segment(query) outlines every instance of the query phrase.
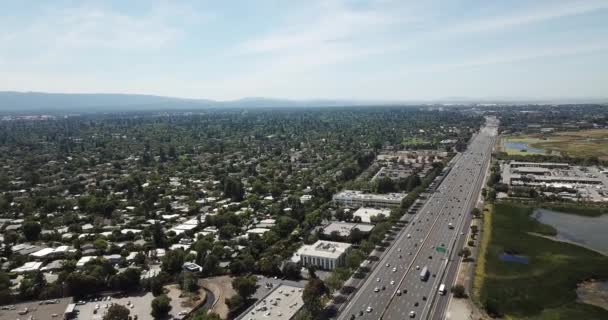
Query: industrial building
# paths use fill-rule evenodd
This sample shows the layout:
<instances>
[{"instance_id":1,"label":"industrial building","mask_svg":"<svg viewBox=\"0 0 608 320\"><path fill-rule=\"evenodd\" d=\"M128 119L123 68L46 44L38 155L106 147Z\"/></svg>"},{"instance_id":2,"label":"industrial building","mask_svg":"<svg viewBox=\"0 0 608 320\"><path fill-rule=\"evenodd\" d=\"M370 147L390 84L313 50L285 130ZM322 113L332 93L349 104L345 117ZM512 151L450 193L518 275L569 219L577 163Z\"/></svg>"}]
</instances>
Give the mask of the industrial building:
<instances>
[{"instance_id":1,"label":"industrial building","mask_svg":"<svg viewBox=\"0 0 608 320\"><path fill-rule=\"evenodd\" d=\"M402 200L406 197L407 193L399 193L377 194L365 193L361 191L345 190L334 195L333 198L334 203L349 207L368 207L391 208L400 206Z\"/></svg>"},{"instance_id":2,"label":"industrial building","mask_svg":"<svg viewBox=\"0 0 608 320\"><path fill-rule=\"evenodd\" d=\"M303 293L303 289L298 287L283 284L278 286L262 299L236 318L238 320L289 320L294 319L303 306L303 301L302 297Z\"/></svg>"}]
</instances>

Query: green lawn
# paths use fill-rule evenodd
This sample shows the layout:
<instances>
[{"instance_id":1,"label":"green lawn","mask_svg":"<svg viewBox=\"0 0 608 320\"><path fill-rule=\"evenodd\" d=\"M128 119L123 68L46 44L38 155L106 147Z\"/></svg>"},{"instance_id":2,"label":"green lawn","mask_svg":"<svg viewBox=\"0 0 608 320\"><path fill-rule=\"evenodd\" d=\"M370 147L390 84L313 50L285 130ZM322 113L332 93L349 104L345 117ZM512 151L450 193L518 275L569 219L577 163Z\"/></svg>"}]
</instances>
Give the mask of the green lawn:
<instances>
[{"instance_id":1,"label":"green lawn","mask_svg":"<svg viewBox=\"0 0 608 320\"><path fill-rule=\"evenodd\" d=\"M591 277L608 278L608 258L592 251L574 245L558 242L528 234L530 232L552 235L555 231L551 227L541 224L529 216L534 209L521 204L507 203L495 204L492 216L492 228L490 241L485 258L485 276L480 293L480 301L486 308L516 319L608 319L608 311L597 307L576 302L576 285L580 280ZM526 256L531 260L528 265L500 261L497 256L506 251Z\"/></svg>"}]
</instances>

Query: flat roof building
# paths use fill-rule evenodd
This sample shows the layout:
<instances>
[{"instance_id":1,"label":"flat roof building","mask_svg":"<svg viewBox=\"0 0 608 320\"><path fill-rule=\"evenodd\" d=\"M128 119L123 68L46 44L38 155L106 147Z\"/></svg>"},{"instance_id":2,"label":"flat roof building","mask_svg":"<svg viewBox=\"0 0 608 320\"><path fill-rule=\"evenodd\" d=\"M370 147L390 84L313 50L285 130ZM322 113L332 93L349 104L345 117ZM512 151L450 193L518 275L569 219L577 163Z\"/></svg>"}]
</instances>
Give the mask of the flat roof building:
<instances>
[{"instance_id":1,"label":"flat roof building","mask_svg":"<svg viewBox=\"0 0 608 320\"><path fill-rule=\"evenodd\" d=\"M341 237L348 237L354 229L358 229L360 231L364 233L369 233L375 226L371 224L367 224L344 222L332 222L322 228L322 233L327 236L329 236L336 231Z\"/></svg>"},{"instance_id":2,"label":"flat roof building","mask_svg":"<svg viewBox=\"0 0 608 320\"><path fill-rule=\"evenodd\" d=\"M401 201L406 197L407 193L397 193L377 194L365 193L361 191L345 190L338 193L333 196L333 201L337 204L343 205L349 207L363 207L361 206L386 208L397 207L401 205Z\"/></svg>"},{"instance_id":3,"label":"flat roof building","mask_svg":"<svg viewBox=\"0 0 608 320\"><path fill-rule=\"evenodd\" d=\"M571 166L567 163L563 163L543 162L527 162L513 161L509 163L512 168L525 167L531 167L550 168L568 168Z\"/></svg>"},{"instance_id":4,"label":"flat roof building","mask_svg":"<svg viewBox=\"0 0 608 320\"><path fill-rule=\"evenodd\" d=\"M364 207L362 207L358 209L353 213L353 217L359 217L363 223L371 223L372 216L373 217L381 216L388 217L390 214L390 210L384 209L380 209Z\"/></svg>"},{"instance_id":5,"label":"flat roof building","mask_svg":"<svg viewBox=\"0 0 608 320\"><path fill-rule=\"evenodd\" d=\"M11 270L11 272L18 273L25 273L37 271L41 268L43 263L41 262L26 262L26 263L22 265L23 266Z\"/></svg>"},{"instance_id":6,"label":"flat roof building","mask_svg":"<svg viewBox=\"0 0 608 320\"><path fill-rule=\"evenodd\" d=\"M304 245L296 252L292 258L292 261L301 263L305 267L312 265L325 270L332 270L344 264L346 253L351 249L351 244L338 242L320 240L311 245Z\"/></svg>"},{"instance_id":7,"label":"flat roof building","mask_svg":"<svg viewBox=\"0 0 608 320\"><path fill-rule=\"evenodd\" d=\"M238 320L291 320L296 316L303 306L303 301L302 297L303 293L303 289L298 287L281 284L260 300L246 311L237 317Z\"/></svg>"}]
</instances>

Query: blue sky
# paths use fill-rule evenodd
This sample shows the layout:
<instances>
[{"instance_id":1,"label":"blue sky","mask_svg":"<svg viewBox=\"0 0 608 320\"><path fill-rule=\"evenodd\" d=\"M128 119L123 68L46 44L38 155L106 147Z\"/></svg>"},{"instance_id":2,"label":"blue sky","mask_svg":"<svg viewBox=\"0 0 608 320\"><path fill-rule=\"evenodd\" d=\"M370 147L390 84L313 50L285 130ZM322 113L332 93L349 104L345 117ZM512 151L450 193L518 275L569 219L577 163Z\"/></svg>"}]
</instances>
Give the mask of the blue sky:
<instances>
[{"instance_id":1,"label":"blue sky","mask_svg":"<svg viewBox=\"0 0 608 320\"><path fill-rule=\"evenodd\" d=\"M316 0L186 1L4 1L0 1L0 90L63 92L105 92L140 93L225 100L259 96L298 99L321 98L375 100L427 100L454 97L487 98L539 98L608 97L608 0L568 1L553 0L515 1L436 1L432 0L320 1Z\"/></svg>"}]
</instances>

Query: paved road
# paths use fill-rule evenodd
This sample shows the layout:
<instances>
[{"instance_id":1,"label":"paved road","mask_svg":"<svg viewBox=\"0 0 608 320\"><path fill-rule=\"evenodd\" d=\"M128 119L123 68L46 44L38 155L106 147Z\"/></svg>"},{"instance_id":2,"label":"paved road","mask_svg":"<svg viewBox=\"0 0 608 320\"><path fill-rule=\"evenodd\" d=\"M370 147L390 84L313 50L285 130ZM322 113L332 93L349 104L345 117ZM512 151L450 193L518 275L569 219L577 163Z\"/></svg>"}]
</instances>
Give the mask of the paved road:
<instances>
[{"instance_id":1,"label":"paved road","mask_svg":"<svg viewBox=\"0 0 608 320\"><path fill-rule=\"evenodd\" d=\"M355 319L394 320L408 318L413 310L415 319L428 319L434 309L441 319L447 302L447 296L437 295L438 289L443 277L451 285L455 274L457 263L456 253L461 247L464 240L462 234L470 222L470 211L479 194L484 174L496 136L496 127L487 125L474 137L467 150L458 159L437 190L418 213L410 217L411 222L399 234L394 244L339 316L339 320ZM420 274L425 267L429 270L428 278L422 281Z\"/></svg>"}]
</instances>

